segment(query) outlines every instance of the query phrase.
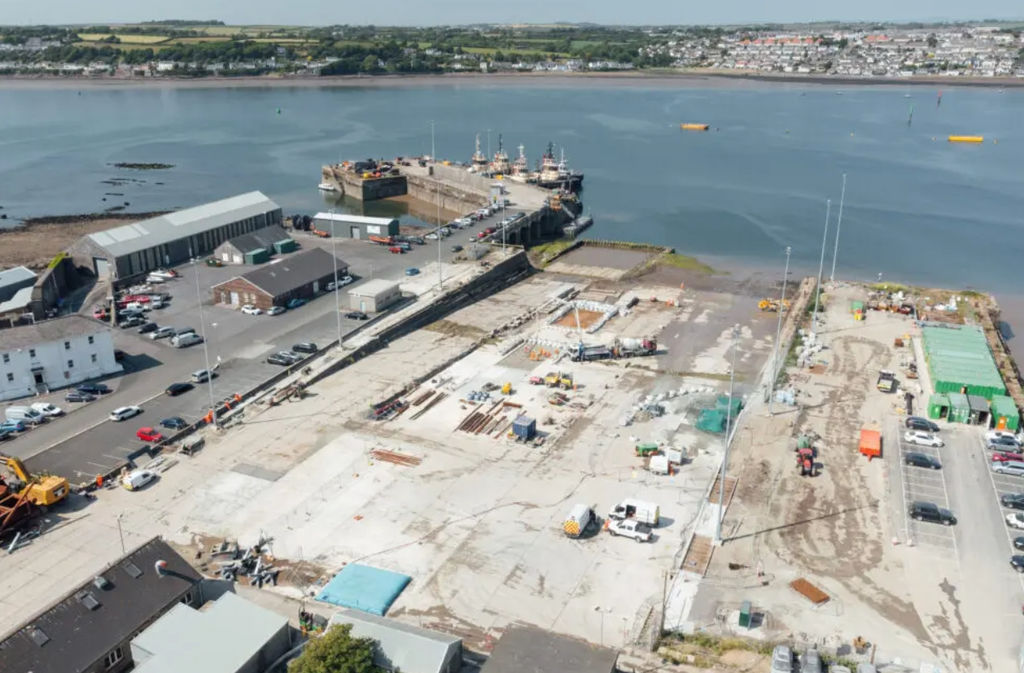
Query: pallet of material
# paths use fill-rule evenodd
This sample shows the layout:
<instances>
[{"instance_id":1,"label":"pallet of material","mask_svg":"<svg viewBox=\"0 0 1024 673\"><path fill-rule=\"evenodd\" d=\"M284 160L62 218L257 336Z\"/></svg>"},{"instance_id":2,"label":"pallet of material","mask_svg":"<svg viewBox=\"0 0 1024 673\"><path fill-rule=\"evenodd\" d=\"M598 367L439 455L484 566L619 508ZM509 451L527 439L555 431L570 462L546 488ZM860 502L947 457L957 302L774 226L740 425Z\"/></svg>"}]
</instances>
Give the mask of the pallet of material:
<instances>
[{"instance_id":1,"label":"pallet of material","mask_svg":"<svg viewBox=\"0 0 1024 673\"><path fill-rule=\"evenodd\" d=\"M830 596L820 589L803 578L799 578L789 583L792 588L816 605L822 605L830 600Z\"/></svg>"},{"instance_id":2,"label":"pallet of material","mask_svg":"<svg viewBox=\"0 0 1024 673\"><path fill-rule=\"evenodd\" d=\"M438 391L430 390L424 393L413 400L412 403L413 406L419 406L426 401Z\"/></svg>"},{"instance_id":3,"label":"pallet of material","mask_svg":"<svg viewBox=\"0 0 1024 673\"><path fill-rule=\"evenodd\" d=\"M420 464L422 459L418 457L405 454L384 449L375 449L371 451L371 455L378 460L404 466L416 466Z\"/></svg>"},{"instance_id":4,"label":"pallet of material","mask_svg":"<svg viewBox=\"0 0 1024 673\"><path fill-rule=\"evenodd\" d=\"M446 393L440 392L427 403L410 417L411 420L416 420L438 403L447 397Z\"/></svg>"}]
</instances>

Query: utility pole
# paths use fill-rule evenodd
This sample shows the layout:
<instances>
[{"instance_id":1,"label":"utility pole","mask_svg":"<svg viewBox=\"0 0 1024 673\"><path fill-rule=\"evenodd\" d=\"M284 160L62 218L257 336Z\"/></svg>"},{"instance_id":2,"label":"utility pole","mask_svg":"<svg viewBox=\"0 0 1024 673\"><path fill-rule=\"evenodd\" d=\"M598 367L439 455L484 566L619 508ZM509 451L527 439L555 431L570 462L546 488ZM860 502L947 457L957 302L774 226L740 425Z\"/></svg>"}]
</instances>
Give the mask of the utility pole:
<instances>
[{"instance_id":1,"label":"utility pole","mask_svg":"<svg viewBox=\"0 0 1024 673\"><path fill-rule=\"evenodd\" d=\"M331 218L332 256L334 272L334 291L336 308L337 328L337 339L338 347L341 348L342 335L339 292L340 294L340 282L338 276L336 249L336 243L334 210L333 208L329 211Z\"/></svg>"},{"instance_id":2,"label":"utility pole","mask_svg":"<svg viewBox=\"0 0 1024 673\"><path fill-rule=\"evenodd\" d=\"M834 282L837 256L838 252L841 224L845 195L847 175L844 173L842 177L842 187L840 204L839 209L833 259L832 267L830 277L830 282Z\"/></svg>"},{"instance_id":3,"label":"utility pole","mask_svg":"<svg viewBox=\"0 0 1024 673\"><path fill-rule=\"evenodd\" d=\"M727 468L729 455L729 447L731 440L731 430L734 387L735 359L735 352L736 338L738 330L734 326L732 333L730 371L730 378L727 415L724 442L724 453L720 471L719 506L719 512L716 522L714 542L718 544L722 544L722 528L725 511L725 492Z\"/></svg>"},{"instance_id":4,"label":"utility pole","mask_svg":"<svg viewBox=\"0 0 1024 673\"><path fill-rule=\"evenodd\" d=\"M812 332L818 321L818 311L820 292L820 287L823 271L823 263L826 245L830 212L831 200L827 198L827 203L825 225L819 265L819 273L817 279L815 294L814 310L812 314Z\"/></svg>"},{"instance_id":5,"label":"utility pole","mask_svg":"<svg viewBox=\"0 0 1024 673\"><path fill-rule=\"evenodd\" d=\"M431 136L432 158L434 168L433 175L436 186L437 223L438 263L438 292L440 293L443 283L443 277L441 255L442 236L441 231L442 226L441 221L441 209L440 202L441 198L440 187L440 179L437 173L438 162L435 153L435 124L433 120L431 122Z\"/></svg>"},{"instance_id":6,"label":"utility pole","mask_svg":"<svg viewBox=\"0 0 1024 673\"><path fill-rule=\"evenodd\" d=\"M195 279L197 298L203 343L204 358L207 375L208 390L210 403L210 412L214 427L218 428L218 423L214 399L213 386L213 373L210 368L210 363L208 349L208 340L205 328L205 322L202 304L202 298L200 288L198 272L197 258L193 257L192 262L193 272Z\"/></svg>"},{"instance_id":7,"label":"utility pole","mask_svg":"<svg viewBox=\"0 0 1024 673\"><path fill-rule=\"evenodd\" d=\"M768 412L769 416L773 416L773 401L775 386L779 371L779 358L781 334L781 327L783 315L785 311L785 300L791 251L791 247L787 246L785 251L786 255L786 261L782 289L782 293L778 309L777 331L776 335L773 359L772 360L772 376L770 384L770 391L768 403Z\"/></svg>"}]
</instances>

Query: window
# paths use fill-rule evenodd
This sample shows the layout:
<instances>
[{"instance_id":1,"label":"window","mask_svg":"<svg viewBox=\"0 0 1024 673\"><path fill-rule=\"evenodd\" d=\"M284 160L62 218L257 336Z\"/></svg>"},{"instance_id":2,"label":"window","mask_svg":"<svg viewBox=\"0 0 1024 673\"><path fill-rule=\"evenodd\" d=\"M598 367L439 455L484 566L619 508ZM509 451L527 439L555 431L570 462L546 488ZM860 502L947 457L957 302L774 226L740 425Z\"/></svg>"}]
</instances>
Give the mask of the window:
<instances>
[{"instance_id":1,"label":"window","mask_svg":"<svg viewBox=\"0 0 1024 673\"><path fill-rule=\"evenodd\" d=\"M105 657L104 662L105 668L110 669L118 663L124 658L122 647L116 647Z\"/></svg>"},{"instance_id":2,"label":"window","mask_svg":"<svg viewBox=\"0 0 1024 673\"><path fill-rule=\"evenodd\" d=\"M8 383L9 382L13 382L14 380L14 374L12 373L7 373L6 375Z\"/></svg>"},{"instance_id":3,"label":"window","mask_svg":"<svg viewBox=\"0 0 1024 673\"><path fill-rule=\"evenodd\" d=\"M181 603L191 606L193 602L194 597L191 590L186 592L180 600Z\"/></svg>"},{"instance_id":4,"label":"window","mask_svg":"<svg viewBox=\"0 0 1024 673\"><path fill-rule=\"evenodd\" d=\"M67 362L67 367L70 369L74 367L74 361L69 359Z\"/></svg>"},{"instance_id":5,"label":"window","mask_svg":"<svg viewBox=\"0 0 1024 673\"><path fill-rule=\"evenodd\" d=\"M10 357L8 353L4 353L2 357L3 363L9 363L10 361Z\"/></svg>"},{"instance_id":6,"label":"window","mask_svg":"<svg viewBox=\"0 0 1024 673\"><path fill-rule=\"evenodd\" d=\"M94 336L91 335L87 337L88 341L88 344L93 344L94 342Z\"/></svg>"},{"instance_id":7,"label":"window","mask_svg":"<svg viewBox=\"0 0 1024 673\"><path fill-rule=\"evenodd\" d=\"M29 349L29 354L31 358L35 358L36 357L36 353L35 349Z\"/></svg>"},{"instance_id":8,"label":"window","mask_svg":"<svg viewBox=\"0 0 1024 673\"><path fill-rule=\"evenodd\" d=\"M90 355L92 364L93 363L97 363L97 355L95 353Z\"/></svg>"},{"instance_id":9,"label":"window","mask_svg":"<svg viewBox=\"0 0 1024 673\"><path fill-rule=\"evenodd\" d=\"M65 350L70 350L70 348L71 346L69 341L64 341L64 346Z\"/></svg>"}]
</instances>

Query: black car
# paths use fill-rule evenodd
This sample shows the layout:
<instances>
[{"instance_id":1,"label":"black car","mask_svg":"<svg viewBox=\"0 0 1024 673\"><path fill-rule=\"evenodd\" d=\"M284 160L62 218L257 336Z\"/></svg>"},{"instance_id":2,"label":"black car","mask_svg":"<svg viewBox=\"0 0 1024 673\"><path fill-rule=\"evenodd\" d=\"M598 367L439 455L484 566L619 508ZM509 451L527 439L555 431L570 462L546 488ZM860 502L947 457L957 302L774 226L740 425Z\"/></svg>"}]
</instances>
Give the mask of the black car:
<instances>
[{"instance_id":1,"label":"black car","mask_svg":"<svg viewBox=\"0 0 1024 673\"><path fill-rule=\"evenodd\" d=\"M912 518L918 521L925 521L947 525L953 525L957 523L955 516L949 510L939 507L933 503L918 501L914 501L909 508L909 513Z\"/></svg>"},{"instance_id":2,"label":"black car","mask_svg":"<svg viewBox=\"0 0 1024 673\"><path fill-rule=\"evenodd\" d=\"M1018 572L1024 572L1024 556L1020 555L1012 555L1010 559L1010 564L1012 568Z\"/></svg>"},{"instance_id":3,"label":"black car","mask_svg":"<svg viewBox=\"0 0 1024 673\"><path fill-rule=\"evenodd\" d=\"M193 389L193 384L186 382L176 382L167 387L165 393L169 396L177 396Z\"/></svg>"},{"instance_id":4,"label":"black car","mask_svg":"<svg viewBox=\"0 0 1024 673\"><path fill-rule=\"evenodd\" d=\"M77 391L73 391L65 394L65 401L70 403L77 402L81 403L94 401L96 399L94 395L88 393Z\"/></svg>"},{"instance_id":5,"label":"black car","mask_svg":"<svg viewBox=\"0 0 1024 673\"><path fill-rule=\"evenodd\" d=\"M102 395L110 392L110 388L104 384L100 383L84 383L76 386L76 391L80 393L85 393L93 395Z\"/></svg>"},{"instance_id":6,"label":"black car","mask_svg":"<svg viewBox=\"0 0 1024 673\"><path fill-rule=\"evenodd\" d=\"M463 246L461 245L453 245L451 249L452 252L455 253L461 252L463 250Z\"/></svg>"},{"instance_id":7,"label":"black car","mask_svg":"<svg viewBox=\"0 0 1024 673\"><path fill-rule=\"evenodd\" d=\"M311 342L304 342L293 345L292 350L293 351L301 353L312 354L317 352L318 348L316 344Z\"/></svg>"},{"instance_id":8,"label":"black car","mask_svg":"<svg viewBox=\"0 0 1024 673\"><path fill-rule=\"evenodd\" d=\"M1013 509L1024 509L1024 494L1003 494L1000 498L1002 506Z\"/></svg>"},{"instance_id":9,"label":"black car","mask_svg":"<svg viewBox=\"0 0 1024 673\"><path fill-rule=\"evenodd\" d=\"M278 353L274 353L267 357L266 362L272 364L283 366L290 366L295 362L290 358L288 358Z\"/></svg>"},{"instance_id":10,"label":"black car","mask_svg":"<svg viewBox=\"0 0 1024 673\"><path fill-rule=\"evenodd\" d=\"M941 469L941 463L936 459L926 454L914 452L909 452L904 455L905 464L909 465L934 469Z\"/></svg>"},{"instance_id":11,"label":"black car","mask_svg":"<svg viewBox=\"0 0 1024 673\"><path fill-rule=\"evenodd\" d=\"M368 316L364 312L358 311L352 311L345 314L344 317L348 319L361 320L367 320Z\"/></svg>"},{"instance_id":12,"label":"black car","mask_svg":"<svg viewBox=\"0 0 1024 673\"><path fill-rule=\"evenodd\" d=\"M934 433L940 431L939 426L930 420L920 417L910 416L905 420L905 425L908 429L917 430Z\"/></svg>"},{"instance_id":13,"label":"black car","mask_svg":"<svg viewBox=\"0 0 1024 673\"><path fill-rule=\"evenodd\" d=\"M1019 536L1014 538L1013 543L1013 548L1020 550L1024 550L1024 536Z\"/></svg>"},{"instance_id":14,"label":"black car","mask_svg":"<svg viewBox=\"0 0 1024 673\"><path fill-rule=\"evenodd\" d=\"M179 430L187 426L186 421L180 417L176 416L164 419L160 423L161 426L169 429Z\"/></svg>"},{"instance_id":15,"label":"black car","mask_svg":"<svg viewBox=\"0 0 1024 673\"><path fill-rule=\"evenodd\" d=\"M145 334L156 330L158 327L157 323L153 322L148 322L140 327L138 330L138 334Z\"/></svg>"}]
</instances>

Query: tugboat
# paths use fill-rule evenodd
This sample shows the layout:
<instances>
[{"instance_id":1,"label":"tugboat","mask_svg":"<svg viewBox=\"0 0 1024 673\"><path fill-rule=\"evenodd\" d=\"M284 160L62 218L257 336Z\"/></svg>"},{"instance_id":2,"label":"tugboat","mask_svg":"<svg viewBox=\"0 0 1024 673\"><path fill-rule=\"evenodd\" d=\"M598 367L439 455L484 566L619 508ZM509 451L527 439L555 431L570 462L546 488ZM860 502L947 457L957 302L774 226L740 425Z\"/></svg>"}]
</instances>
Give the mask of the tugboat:
<instances>
[{"instance_id":1,"label":"tugboat","mask_svg":"<svg viewBox=\"0 0 1024 673\"><path fill-rule=\"evenodd\" d=\"M475 141L475 151L471 159L471 167L473 172L484 174L487 172L488 162L485 154L480 151L480 139L479 134L476 134Z\"/></svg>"},{"instance_id":2,"label":"tugboat","mask_svg":"<svg viewBox=\"0 0 1024 673\"><path fill-rule=\"evenodd\" d=\"M542 157L541 167L538 175L537 184L542 187L550 189L558 189L569 192L578 192L581 188L584 175L580 172L570 171L564 157L564 149L562 153L561 160L556 162L553 153L553 144L549 142L546 151Z\"/></svg>"},{"instance_id":3,"label":"tugboat","mask_svg":"<svg viewBox=\"0 0 1024 673\"><path fill-rule=\"evenodd\" d=\"M510 179L521 183L527 183L533 181L534 177L529 170L529 165L524 152L524 145L521 144L518 146L519 154L512 164L511 170L509 176Z\"/></svg>"},{"instance_id":4,"label":"tugboat","mask_svg":"<svg viewBox=\"0 0 1024 673\"><path fill-rule=\"evenodd\" d=\"M510 164L508 156L503 150L503 139L501 134L498 135L498 148L495 153L489 169L492 175L504 175L510 172Z\"/></svg>"}]
</instances>

